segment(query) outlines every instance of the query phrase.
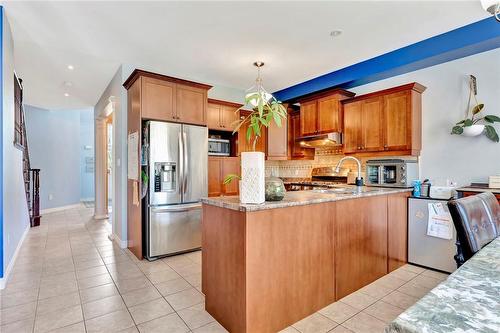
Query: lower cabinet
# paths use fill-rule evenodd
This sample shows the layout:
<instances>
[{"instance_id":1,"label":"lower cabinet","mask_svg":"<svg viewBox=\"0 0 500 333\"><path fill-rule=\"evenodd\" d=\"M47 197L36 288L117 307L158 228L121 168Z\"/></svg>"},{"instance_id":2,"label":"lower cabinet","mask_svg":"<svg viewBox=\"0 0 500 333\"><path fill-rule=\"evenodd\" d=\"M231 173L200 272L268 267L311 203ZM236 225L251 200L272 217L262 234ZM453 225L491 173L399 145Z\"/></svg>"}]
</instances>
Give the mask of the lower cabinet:
<instances>
[{"instance_id":1,"label":"lower cabinet","mask_svg":"<svg viewBox=\"0 0 500 333\"><path fill-rule=\"evenodd\" d=\"M407 256L408 214L408 197L410 196L410 192L403 193L388 196L388 200L387 204L388 208L388 272L391 272L407 263Z\"/></svg>"},{"instance_id":2,"label":"lower cabinet","mask_svg":"<svg viewBox=\"0 0 500 333\"><path fill-rule=\"evenodd\" d=\"M238 180L236 179L226 185L223 184L224 179L227 175L232 174L240 175L240 162L239 157L225 157L209 156L208 161L208 196L237 195L239 191Z\"/></svg>"}]
</instances>

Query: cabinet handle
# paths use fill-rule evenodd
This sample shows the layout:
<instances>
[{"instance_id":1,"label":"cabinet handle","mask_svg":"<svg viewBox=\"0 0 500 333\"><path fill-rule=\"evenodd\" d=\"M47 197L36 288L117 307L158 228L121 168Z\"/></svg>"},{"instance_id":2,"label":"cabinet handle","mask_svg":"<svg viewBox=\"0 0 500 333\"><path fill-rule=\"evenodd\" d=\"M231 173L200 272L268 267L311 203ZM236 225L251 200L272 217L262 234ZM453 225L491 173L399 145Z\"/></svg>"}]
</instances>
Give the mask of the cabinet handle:
<instances>
[{"instance_id":1,"label":"cabinet handle","mask_svg":"<svg viewBox=\"0 0 500 333\"><path fill-rule=\"evenodd\" d=\"M384 145L384 149L388 150L386 149L388 149L388 145L386 144Z\"/></svg>"},{"instance_id":2,"label":"cabinet handle","mask_svg":"<svg viewBox=\"0 0 500 333\"><path fill-rule=\"evenodd\" d=\"M361 150L361 146L358 146L357 149L360 150Z\"/></svg>"}]
</instances>

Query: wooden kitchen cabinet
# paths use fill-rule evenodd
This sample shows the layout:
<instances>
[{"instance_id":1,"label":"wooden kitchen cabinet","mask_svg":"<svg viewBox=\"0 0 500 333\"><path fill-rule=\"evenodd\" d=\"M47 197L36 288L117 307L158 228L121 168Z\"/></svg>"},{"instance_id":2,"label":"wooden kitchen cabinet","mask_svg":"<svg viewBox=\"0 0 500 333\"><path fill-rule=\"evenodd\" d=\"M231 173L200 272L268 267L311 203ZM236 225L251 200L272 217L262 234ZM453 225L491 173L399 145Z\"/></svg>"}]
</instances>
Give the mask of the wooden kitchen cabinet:
<instances>
[{"instance_id":1,"label":"wooden kitchen cabinet","mask_svg":"<svg viewBox=\"0 0 500 333\"><path fill-rule=\"evenodd\" d=\"M238 137L237 143L237 147L238 156L243 152L249 152L253 151L253 145L254 137L252 136L250 140L247 140L246 135L248 128L249 122L244 123L239 129L237 133ZM261 135L258 139L256 144L255 151L264 152L267 156L267 129L264 127L261 128L262 132ZM250 111L240 110L240 118L242 119L250 114Z\"/></svg>"},{"instance_id":2,"label":"wooden kitchen cabinet","mask_svg":"<svg viewBox=\"0 0 500 333\"><path fill-rule=\"evenodd\" d=\"M232 174L240 175L240 162L238 157L228 157L208 156L208 197L224 195L237 195L239 191L238 180L236 179L227 185L223 184L224 179L227 175Z\"/></svg>"},{"instance_id":3,"label":"wooden kitchen cabinet","mask_svg":"<svg viewBox=\"0 0 500 333\"><path fill-rule=\"evenodd\" d=\"M195 87L187 85L177 84L176 89L176 107L177 121L197 125L206 125L207 123L206 115L207 109L207 90L202 88Z\"/></svg>"},{"instance_id":4,"label":"wooden kitchen cabinet","mask_svg":"<svg viewBox=\"0 0 500 333\"><path fill-rule=\"evenodd\" d=\"M142 95L143 99L142 108L142 117L147 119L165 121L177 121L176 109L175 105L176 101L175 83L148 77L145 77L142 81Z\"/></svg>"},{"instance_id":5,"label":"wooden kitchen cabinet","mask_svg":"<svg viewBox=\"0 0 500 333\"><path fill-rule=\"evenodd\" d=\"M348 200L341 200L336 202L335 229L334 235L335 239L335 294L337 300L365 286L386 274L388 269L387 258L387 196L375 196Z\"/></svg>"},{"instance_id":6,"label":"wooden kitchen cabinet","mask_svg":"<svg viewBox=\"0 0 500 333\"><path fill-rule=\"evenodd\" d=\"M212 130L229 131L233 131L233 127L234 123L238 120L239 116L238 110L242 105L240 104L217 100L212 99L208 99L207 117L208 121L208 128Z\"/></svg>"},{"instance_id":7,"label":"wooden kitchen cabinet","mask_svg":"<svg viewBox=\"0 0 500 333\"><path fill-rule=\"evenodd\" d=\"M343 106L344 126L344 153L349 154L392 155L409 155L418 156L421 149L421 94L426 88L416 82L356 97L342 102Z\"/></svg>"},{"instance_id":8,"label":"wooden kitchen cabinet","mask_svg":"<svg viewBox=\"0 0 500 333\"><path fill-rule=\"evenodd\" d=\"M273 119L267 129L267 160L288 160L288 123L287 119L282 119L280 128Z\"/></svg>"},{"instance_id":9,"label":"wooden kitchen cabinet","mask_svg":"<svg viewBox=\"0 0 500 333\"><path fill-rule=\"evenodd\" d=\"M288 159L293 160L297 159L298 160L314 160L315 152L315 148L305 148L301 146L299 141L295 139L300 138L300 114L298 110L289 112L288 119Z\"/></svg>"},{"instance_id":10,"label":"wooden kitchen cabinet","mask_svg":"<svg viewBox=\"0 0 500 333\"><path fill-rule=\"evenodd\" d=\"M388 215L387 220L388 234L388 262L388 272L391 272L407 263L408 239L408 199L410 196L411 192L406 192L404 193L394 194L387 197L387 205Z\"/></svg>"},{"instance_id":11,"label":"wooden kitchen cabinet","mask_svg":"<svg viewBox=\"0 0 500 333\"><path fill-rule=\"evenodd\" d=\"M342 132L343 126L343 115L341 101L345 99L353 97L354 93L341 89L334 89L299 100L300 104L300 136L307 136L335 132Z\"/></svg>"}]
</instances>

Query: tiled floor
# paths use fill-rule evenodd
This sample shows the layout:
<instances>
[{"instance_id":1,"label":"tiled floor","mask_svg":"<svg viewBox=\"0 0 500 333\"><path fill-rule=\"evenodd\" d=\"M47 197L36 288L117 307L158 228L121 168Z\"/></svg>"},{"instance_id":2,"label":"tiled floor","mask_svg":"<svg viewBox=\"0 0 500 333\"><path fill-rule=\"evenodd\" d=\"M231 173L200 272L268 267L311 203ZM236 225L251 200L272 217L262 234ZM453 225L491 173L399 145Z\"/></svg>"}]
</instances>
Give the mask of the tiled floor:
<instances>
[{"instance_id":1,"label":"tiled floor","mask_svg":"<svg viewBox=\"0 0 500 333\"><path fill-rule=\"evenodd\" d=\"M170 333L185 332L207 333L226 332L204 309L204 297L201 291L201 253L197 252L150 262L138 260L126 250L121 250L108 239L109 224L104 221L92 221L92 208L82 208L44 215L41 227L31 229L22 247L6 288L0 294L0 333L45 332L166 332ZM283 331L288 333L351 332L381 332L388 323L447 276L406 264L406 266L304 319Z\"/></svg>"}]
</instances>

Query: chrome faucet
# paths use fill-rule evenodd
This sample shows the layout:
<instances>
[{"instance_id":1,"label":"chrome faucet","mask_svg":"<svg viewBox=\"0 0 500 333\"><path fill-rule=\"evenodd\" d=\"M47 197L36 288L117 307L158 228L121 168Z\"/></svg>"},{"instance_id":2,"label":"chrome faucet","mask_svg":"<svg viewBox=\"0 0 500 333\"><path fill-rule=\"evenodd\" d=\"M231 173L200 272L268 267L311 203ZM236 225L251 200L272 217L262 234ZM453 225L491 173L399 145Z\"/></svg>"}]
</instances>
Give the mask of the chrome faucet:
<instances>
[{"instance_id":1,"label":"chrome faucet","mask_svg":"<svg viewBox=\"0 0 500 333\"><path fill-rule=\"evenodd\" d=\"M361 164L360 160L352 156L346 156L339 160L339 161L335 169L335 172L338 173L343 162L348 159L352 159L352 160L356 161L358 168L358 174L356 178L356 185L359 186L363 186L363 179L361 175Z\"/></svg>"}]
</instances>

